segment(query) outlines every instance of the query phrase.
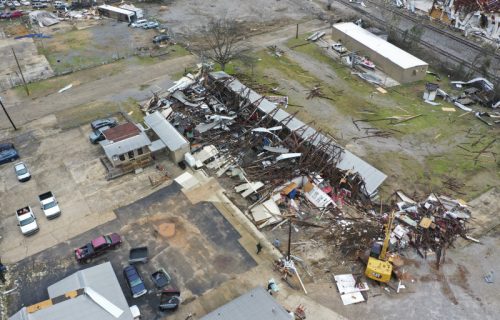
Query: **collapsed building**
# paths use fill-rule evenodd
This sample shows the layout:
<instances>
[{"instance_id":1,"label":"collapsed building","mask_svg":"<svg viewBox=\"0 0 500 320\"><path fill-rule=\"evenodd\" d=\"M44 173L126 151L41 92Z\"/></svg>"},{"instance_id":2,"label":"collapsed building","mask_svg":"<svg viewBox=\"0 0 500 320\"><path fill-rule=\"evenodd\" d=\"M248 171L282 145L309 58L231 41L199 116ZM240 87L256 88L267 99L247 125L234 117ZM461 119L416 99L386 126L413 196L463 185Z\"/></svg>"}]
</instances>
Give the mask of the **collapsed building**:
<instances>
[{"instance_id":1,"label":"collapsed building","mask_svg":"<svg viewBox=\"0 0 500 320\"><path fill-rule=\"evenodd\" d=\"M435 1L429 0L420 1L404 0L394 0L394 4L399 7L404 7L413 13L417 9L428 14L430 18L438 20L454 28L463 32L465 36L473 35L493 44L498 44L500 41L500 2L496 0L479 0L475 1L461 0L439 0Z\"/></svg>"},{"instance_id":2,"label":"collapsed building","mask_svg":"<svg viewBox=\"0 0 500 320\"><path fill-rule=\"evenodd\" d=\"M182 164L217 178L249 220L265 233L279 230L288 221L289 230L295 228L301 244L314 242L319 248L325 248L333 257L325 263L336 263L337 259L357 260L375 243L380 241L387 218L394 215L398 222L390 230L390 245L388 249L397 279L407 281L409 276L403 265L403 250L411 246L425 259L429 254L436 255L438 267L446 250L459 237L474 241L468 234L466 223L470 216L467 206L461 201L432 194L424 201L418 202L400 192L396 193L398 199L389 204L375 205L372 200L386 175L339 145L332 136L305 123L296 118L297 113L291 114L280 108L280 102L272 102L224 72L209 72L203 69L195 76L189 74L178 81L163 94L156 94L142 106L150 127L157 127L166 123L176 129L157 134L167 146L171 137L181 145L180 135L189 141L189 147L178 152L184 153ZM288 251L288 257L304 265L307 253L299 260ZM287 259L281 269L293 268L295 275L297 270ZM193 177L186 171L181 180L188 181ZM170 154L170 159L180 159L177 152L174 157ZM319 263L314 267L325 270Z\"/></svg>"},{"instance_id":3,"label":"collapsed building","mask_svg":"<svg viewBox=\"0 0 500 320\"><path fill-rule=\"evenodd\" d=\"M187 163L196 166L196 155L208 146L213 146L216 151L207 157L201 157L201 163L209 159L217 158L214 166L218 169L216 174L220 176L230 169L237 167L245 173L246 179L253 181L266 180L264 193L300 175L321 176L335 187L336 191L344 189L356 199L368 199L376 194L378 188L386 178L385 174L339 145L329 134L315 129L296 118L296 114L290 114L243 84L235 78L223 72L212 72L199 79L186 77L170 88L167 97L162 99L158 97L150 101L144 109L148 114L161 109L176 129L190 139L192 154L186 154Z\"/></svg>"}]
</instances>

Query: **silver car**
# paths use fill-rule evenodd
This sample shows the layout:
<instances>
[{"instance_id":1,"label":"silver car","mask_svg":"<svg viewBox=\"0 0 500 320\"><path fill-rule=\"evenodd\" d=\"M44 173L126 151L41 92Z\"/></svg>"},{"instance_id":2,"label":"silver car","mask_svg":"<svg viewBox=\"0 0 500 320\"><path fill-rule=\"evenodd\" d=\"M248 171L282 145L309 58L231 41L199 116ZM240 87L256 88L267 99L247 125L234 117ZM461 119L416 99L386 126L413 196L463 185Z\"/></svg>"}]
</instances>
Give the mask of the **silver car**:
<instances>
[{"instance_id":1,"label":"silver car","mask_svg":"<svg viewBox=\"0 0 500 320\"><path fill-rule=\"evenodd\" d=\"M25 182L29 180L30 180L31 176L30 172L26 165L22 162L16 163L14 167L17 178L20 182Z\"/></svg>"}]
</instances>

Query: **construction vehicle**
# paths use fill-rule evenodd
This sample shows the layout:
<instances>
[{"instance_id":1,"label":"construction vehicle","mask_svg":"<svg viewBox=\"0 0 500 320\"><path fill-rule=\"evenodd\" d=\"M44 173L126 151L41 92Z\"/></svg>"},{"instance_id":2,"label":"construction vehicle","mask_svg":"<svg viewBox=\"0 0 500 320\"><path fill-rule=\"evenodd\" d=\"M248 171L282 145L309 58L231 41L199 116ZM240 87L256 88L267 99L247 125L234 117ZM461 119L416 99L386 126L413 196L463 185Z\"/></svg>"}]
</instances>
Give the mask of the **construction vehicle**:
<instances>
[{"instance_id":1,"label":"construction vehicle","mask_svg":"<svg viewBox=\"0 0 500 320\"><path fill-rule=\"evenodd\" d=\"M380 243L375 243L372 247L365 272L365 276L369 278L379 282L386 283L390 281L392 273L393 266L391 262L387 258L387 251L389 244L393 221L394 219L394 212L391 212L389 219L386 225L385 236L382 246L380 246Z\"/></svg>"}]
</instances>

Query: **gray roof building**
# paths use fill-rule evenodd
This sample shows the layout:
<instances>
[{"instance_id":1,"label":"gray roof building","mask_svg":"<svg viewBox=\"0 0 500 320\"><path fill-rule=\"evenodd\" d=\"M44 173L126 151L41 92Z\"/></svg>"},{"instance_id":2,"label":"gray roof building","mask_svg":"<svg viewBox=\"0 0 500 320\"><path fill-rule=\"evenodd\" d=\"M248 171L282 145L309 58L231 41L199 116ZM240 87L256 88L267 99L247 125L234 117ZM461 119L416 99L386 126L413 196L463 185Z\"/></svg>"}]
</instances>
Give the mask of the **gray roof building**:
<instances>
[{"instance_id":1,"label":"gray roof building","mask_svg":"<svg viewBox=\"0 0 500 320\"><path fill-rule=\"evenodd\" d=\"M40 303L29 307L24 307L15 314L8 319L10 320L65 320L69 319L76 320L134 320L129 307L110 262L107 262L102 264L76 272L48 287L49 300Z\"/></svg>"},{"instance_id":2,"label":"gray roof building","mask_svg":"<svg viewBox=\"0 0 500 320\"><path fill-rule=\"evenodd\" d=\"M100 142L107 157L111 159L115 156L127 153L131 151L151 145L151 142L142 128L133 123L125 123L104 131L104 135L106 139Z\"/></svg>"},{"instance_id":3,"label":"gray roof building","mask_svg":"<svg viewBox=\"0 0 500 320\"><path fill-rule=\"evenodd\" d=\"M294 319L263 287L257 287L213 311L201 318L201 320L289 320Z\"/></svg>"},{"instance_id":4,"label":"gray roof building","mask_svg":"<svg viewBox=\"0 0 500 320\"><path fill-rule=\"evenodd\" d=\"M352 170L360 175L364 181L368 195L373 195L388 176L368 163L342 147L343 152L337 166L340 170ZM252 104L260 100L258 107L264 113L268 114L276 108L276 105L266 99L259 100L263 97L244 85L235 78L228 85L229 89L243 97L247 97ZM285 125L290 131L294 131L304 126L306 124L295 117ZM279 122L291 115L287 112L281 109L273 115L275 121ZM316 133L315 128L309 127L301 134L301 139L306 139ZM214 79L222 79L231 77L222 71L212 72L211 75ZM328 138L320 133L314 142L318 144Z\"/></svg>"}]
</instances>

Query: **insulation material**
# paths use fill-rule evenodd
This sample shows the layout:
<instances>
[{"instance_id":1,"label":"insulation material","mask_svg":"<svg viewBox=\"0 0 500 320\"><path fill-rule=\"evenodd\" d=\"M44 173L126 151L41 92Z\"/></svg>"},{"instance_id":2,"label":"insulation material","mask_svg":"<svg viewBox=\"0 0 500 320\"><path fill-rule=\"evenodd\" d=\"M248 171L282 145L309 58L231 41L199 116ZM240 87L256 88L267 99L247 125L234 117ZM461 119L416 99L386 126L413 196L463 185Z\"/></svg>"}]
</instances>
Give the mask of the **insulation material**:
<instances>
[{"instance_id":1,"label":"insulation material","mask_svg":"<svg viewBox=\"0 0 500 320\"><path fill-rule=\"evenodd\" d=\"M344 305L348 305L366 301L361 293L361 291L368 291L369 288L366 282L361 283L356 286L356 280L352 274L343 274L334 276L342 301Z\"/></svg>"}]
</instances>

